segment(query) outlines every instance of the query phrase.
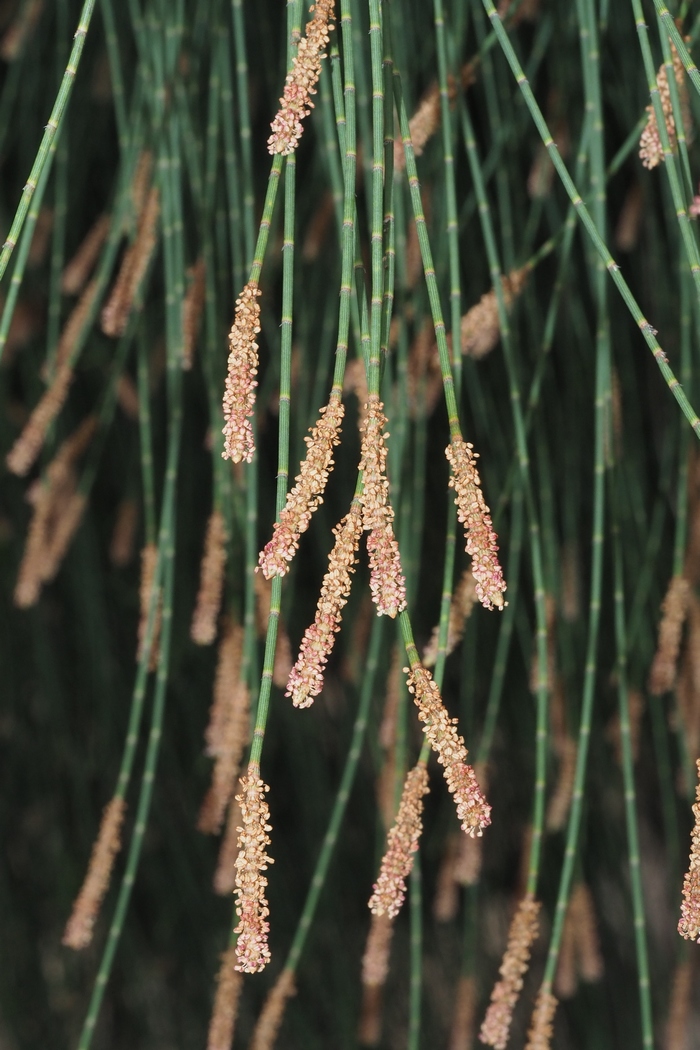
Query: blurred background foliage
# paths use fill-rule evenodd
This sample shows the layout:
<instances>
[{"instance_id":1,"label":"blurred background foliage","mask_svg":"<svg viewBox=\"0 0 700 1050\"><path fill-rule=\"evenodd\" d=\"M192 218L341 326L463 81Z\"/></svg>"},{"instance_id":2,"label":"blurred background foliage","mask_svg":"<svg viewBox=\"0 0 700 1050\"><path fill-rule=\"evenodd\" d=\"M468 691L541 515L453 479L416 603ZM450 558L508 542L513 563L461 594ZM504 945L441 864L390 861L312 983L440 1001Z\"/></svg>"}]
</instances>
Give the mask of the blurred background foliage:
<instances>
[{"instance_id":1,"label":"blurred background foliage","mask_svg":"<svg viewBox=\"0 0 700 1050\"><path fill-rule=\"evenodd\" d=\"M274 522L279 402L283 192L279 192L263 267L256 463L240 469L220 459L221 401L233 304L247 278L271 160L264 146L284 82L290 28L304 26L307 10L267 0L102 0L98 3L5 0L0 6L0 231L7 237L85 10L92 15L72 92L1 287L0 446L8 453L54 373L58 344L81 290L66 286L66 268L101 215L108 215L91 314L67 347L75 372L68 394L26 478L4 470L0 486L0 749L0 1048L74 1047L79 1041L124 869L120 854L91 947L78 954L61 945L62 933L119 771L135 682L141 549L170 521L161 549L174 560L162 621L171 628L162 737L142 854L92 1044L109 1050L205 1046L218 962L232 927L232 900L211 890L219 840L196 831L197 814L212 772L203 747L219 643L198 647L189 639L206 524L215 503L229 530L223 614L249 626L246 674L256 697L265 639L250 634L254 561ZM476 977L478 1025L497 974L515 896L522 893L535 778L537 698L533 690L537 593L547 613L549 739L546 761L548 801L563 774L567 739L577 743L585 689L594 696L575 877L590 887L604 971L560 1002L553 1047L602 1048L645 1046L700 1047L697 974L692 974L681 1028L669 1029L675 973L697 953L676 935L700 743L700 641L694 596L684 629L676 686L651 696L648 683L664 596L674 573L699 584L699 463L692 434L627 308L576 221L480 0L445 0L447 128L438 121L416 162L447 330L493 287L482 221L486 203L502 273L536 262L510 307L509 360L495 335L484 359L463 353L460 410L465 439L473 441L498 534L510 602L502 615L475 606L444 669L443 696L474 758L488 764L488 798L494 808L477 885L456 888L447 914L436 920L434 904L449 842L459 833L451 801L434 766L412 899L398 919L383 1012L381 1047L468 1047L451 1040L459 974ZM275 684L262 764L272 815L271 966L244 981L234 1046L244 1046L292 941L338 790L363 687L372 690L368 724L352 792L276 1045L305 1049L357 1046L367 906L385 840L376 787L386 758L378 736L386 694L398 686L397 625L372 616L363 553L323 693L311 710L297 713ZM691 250L683 238L666 164L647 171L637 155L650 89L634 2L523 0L499 5L505 27L567 166L692 404L697 402L700 321ZM448 514L447 423L405 172L393 175L397 298L381 390L389 418L392 497L419 651L440 619ZM343 189L330 68L343 75L339 29L296 158L290 476L331 384L336 336ZM93 412L98 428L71 468L88 503L55 577L19 609L16 586L38 490L60 445ZM355 484L362 380L347 384L344 431L329 488L283 587L281 621L294 653L312 617L334 525L346 511ZM99 316L140 219L134 172L147 152L161 193L161 221L123 336L105 335ZM438 84L437 4L383 2L409 117ZM368 7L352 0L358 139L357 244L369 280L373 145ZM538 887L544 915L511 1040L521 1046L546 959L566 840L564 819L544 839ZM619 704L621 667L628 706L643 900L635 911L621 762ZM178 312L199 259L204 261L206 290L192 369L178 374ZM674 104L687 107L687 139L675 153L684 206L694 203L700 99L684 76ZM132 832L158 683L149 675L128 798L125 842ZM516 386L527 418L527 474L533 504L524 518L512 397ZM641 3L655 73L669 44L654 6ZM402 764L414 762L421 737L404 692ZM693 51L697 4L669 5ZM444 142L453 143L457 215L452 215ZM458 229L459 264L450 271L450 219ZM132 532L115 553L115 527L130 515ZM537 543L543 558L538 593L530 554ZM615 579L627 640L616 634ZM458 538L455 582L468 564ZM177 465L169 497L166 462L174 453ZM349 357L362 357L353 323ZM600 571L600 606L590 597Z\"/></svg>"}]
</instances>

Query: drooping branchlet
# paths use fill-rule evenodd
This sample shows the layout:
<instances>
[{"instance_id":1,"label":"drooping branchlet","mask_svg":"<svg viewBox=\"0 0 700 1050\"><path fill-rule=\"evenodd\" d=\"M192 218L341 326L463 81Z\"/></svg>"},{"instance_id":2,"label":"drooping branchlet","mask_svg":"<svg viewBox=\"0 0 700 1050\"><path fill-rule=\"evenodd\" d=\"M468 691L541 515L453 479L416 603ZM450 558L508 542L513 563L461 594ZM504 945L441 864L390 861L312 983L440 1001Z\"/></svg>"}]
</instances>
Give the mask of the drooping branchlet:
<instances>
[{"instance_id":1,"label":"drooping branchlet","mask_svg":"<svg viewBox=\"0 0 700 1050\"><path fill-rule=\"evenodd\" d=\"M313 514L320 504L333 464L333 448L339 444L339 434L344 413L344 408L339 396L333 393L327 405L320 410L320 417L306 438L307 452L295 484L287 495L286 503L274 528L273 536L260 553L259 564L265 577L269 579L276 575L285 575L297 549L300 536L308 529Z\"/></svg>"},{"instance_id":2,"label":"drooping branchlet","mask_svg":"<svg viewBox=\"0 0 700 1050\"><path fill-rule=\"evenodd\" d=\"M498 558L497 537L493 529L489 509L484 500L479 474L476 465L478 454L473 451L473 446L461 439L453 438L445 453L453 471L448 484L455 489L459 520L464 524L466 536L466 550L472 557L472 573L475 579L477 596L485 607L503 609L505 604L503 596L506 585Z\"/></svg>"},{"instance_id":3,"label":"drooping branchlet","mask_svg":"<svg viewBox=\"0 0 700 1050\"><path fill-rule=\"evenodd\" d=\"M230 458L235 464L242 461L251 462L255 451L253 428L249 418L254 414L258 364L258 345L255 339L260 330L260 306L257 300L261 294L256 281L248 281L236 302L234 321L229 334L229 347L228 368L223 399L223 412L225 421L223 458Z\"/></svg>"}]
</instances>

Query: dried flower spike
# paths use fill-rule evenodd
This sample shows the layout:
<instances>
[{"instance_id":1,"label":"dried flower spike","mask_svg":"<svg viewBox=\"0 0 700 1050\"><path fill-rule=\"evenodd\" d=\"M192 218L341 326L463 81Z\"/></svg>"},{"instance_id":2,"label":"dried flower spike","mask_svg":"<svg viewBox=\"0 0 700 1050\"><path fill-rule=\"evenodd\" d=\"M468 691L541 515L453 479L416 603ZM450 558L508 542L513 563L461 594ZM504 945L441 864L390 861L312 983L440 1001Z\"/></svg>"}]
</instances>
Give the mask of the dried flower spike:
<instances>
[{"instance_id":1,"label":"dried flower spike","mask_svg":"<svg viewBox=\"0 0 700 1050\"><path fill-rule=\"evenodd\" d=\"M333 448L339 444L339 434L344 413L344 408L338 394L333 393L327 405L320 409L320 417L306 438L307 453L293 487L288 494L279 522L275 523L273 536L259 555L259 564L264 576L269 579L276 575L284 576L297 549L300 536L308 529L313 514L320 504L333 464Z\"/></svg>"},{"instance_id":2,"label":"dried flower spike","mask_svg":"<svg viewBox=\"0 0 700 1050\"><path fill-rule=\"evenodd\" d=\"M407 775L396 820L388 835L387 847L381 863L380 872L368 905L374 915L385 915L392 919L397 915L405 898L407 878L413 865L413 853L417 850L422 828L423 796L430 790L426 766L420 761Z\"/></svg>"},{"instance_id":3,"label":"dried flower spike","mask_svg":"<svg viewBox=\"0 0 700 1050\"><path fill-rule=\"evenodd\" d=\"M290 673L287 683L286 695L292 697L294 706L302 708L309 707L315 697L322 692L324 681L324 669L334 644L335 634L339 631L343 607L347 604L361 531L361 515L359 505L353 501L350 511L333 531L336 539L329 557L328 569L324 577L314 621L304 634L296 663Z\"/></svg>"},{"instance_id":4,"label":"dried flower spike","mask_svg":"<svg viewBox=\"0 0 700 1050\"><path fill-rule=\"evenodd\" d=\"M691 591L689 582L682 576L673 576L670 582L662 604L662 618L659 626L658 643L649 677L648 690L654 696L660 696L672 689L675 679L683 625L688 613Z\"/></svg>"},{"instance_id":5,"label":"dried flower spike","mask_svg":"<svg viewBox=\"0 0 700 1050\"><path fill-rule=\"evenodd\" d=\"M283 969L268 995L253 1033L250 1044L250 1050L272 1050L282 1021L287 1000L296 994L294 970L289 969Z\"/></svg>"},{"instance_id":6,"label":"dried flower spike","mask_svg":"<svg viewBox=\"0 0 700 1050\"><path fill-rule=\"evenodd\" d=\"M497 537L493 529L489 509L484 500L479 474L476 465L477 454L472 450L474 446L454 437L444 452L453 470L448 484L455 489L459 520L465 525L466 541L466 551L472 556L472 573L476 582L477 597L487 609L495 607L502 610L505 604L503 596L506 585L498 558Z\"/></svg>"},{"instance_id":7,"label":"dried flower spike","mask_svg":"<svg viewBox=\"0 0 700 1050\"><path fill-rule=\"evenodd\" d=\"M523 980L528 968L532 945L537 937L540 903L529 893L519 903L510 927L507 948L499 971L501 978L496 984L492 992L490 1004L479 1035L480 1040L496 1050L505 1050L508 1040L513 1012L523 985Z\"/></svg>"},{"instance_id":8,"label":"dried flower spike","mask_svg":"<svg viewBox=\"0 0 700 1050\"><path fill-rule=\"evenodd\" d=\"M553 1032L553 1021L558 1002L547 986L542 986L538 995L532 1017L531 1024L528 1034L528 1040L525 1050L549 1050Z\"/></svg>"},{"instance_id":9,"label":"dried flower spike","mask_svg":"<svg viewBox=\"0 0 700 1050\"><path fill-rule=\"evenodd\" d=\"M225 421L223 458L231 458L235 464L242 461L251 462L255 451L254 437L250 417L254 414L256 378L258 365L258 345L255 338L259 331L260 306L257 301L260 291L255 281L248 281L236 302L234 321L229 336L228 370L223 399L223 412Z\"/></svg>"},{"instance_id":10,"label":"dried flower spike","mask_svg":"<svg viewBox=\"0 0 700 1050\"><path fill-rule=\"evenodd\" d=\"M208 520L204 552L201 565L199 590L190 632L192 640L199 645L210 645L216 637L217 622L223 589L226 560L226 530L223 514L218 510L213 510Z\"/></svg>"},{"instance_id":11,"label":"dried flower spike","mask_svg":"<svg viewBox=\"0 0 700 1050\"><path fill-rule=\"evenodd\" d=\"M652 169L664 160L662 143L653 104L646 106L647 122L640 138L639 156L645 168ZM677 141L676 127L666 65L662 64L657 75L657 84L662 111L671 149L675 149ZM677 86L684 128L690 129L691 123L683 64L673 44L671 44L673 59L673 71Z\"/></svg>"},{"instance_id":12,"label":"dried flower spike","mask_svg":"<svg viewBox=\"0 0 700 1050\"><path fill-rule=\"evenodd\" d=\"M457 732L457 719L451 719L444 705L437 685L430 674L419 662L408 672L407 685L419 710L419 718L424 724L423 731L444 770L444 775L449 790L455 797L458 817L466 834L480 836L490 823L490 807L482 794L473 767L465 763L468 753L463 739Z\"/></svg>"},{"instance_id":13,"label":"dried flower spike","mask_svg":"<svg viewBox=\"0 0 700 1050\"><path fill-rule=\"evenodd\" d=\"M234 931L238 936L236 947L237 959L237 970L250 973L262 971L270 959L268 940L269 924L267 920L269 910L265 892L268 880L263 874L273 860L265 851L270 842L269 808L264 796L270 788L260 779L257 765L251 763L248 768L248 775L240 781L241 793L235 797L241 808L242 825L239 829L236 887L237 900L236 911L239 921Z\"/></svg>"},{"instance_id":14,"label":"dried flower spike","mask_svg":"<svg viewBox=\"0 0 700 1050\"><path fill-rule=\"evenodd\" d=\"M696 801L692 808L695 820L694 827L692 833L689 868L684 878L683 891L683 898L681 906L681 917L678 924L678 931L682 937L700 943L700 782L696 788ZM696 764L700 778L700 758Z\"/></svg>"},{"instance_id":15,"label":"dried flower spike","mask_svg":"<svg viewBox=\"0 0 700 1050\"><path fill-rule=\"evenodd\" d=\"M331 22L334 11L334 0L318 0L310 9L314 16L306 25L305 36L300 39L291 71L287 75L283 96L280 100L280 108L271 125L271 134L267 141L270 154L288 155L296 150L303 131L301 122L310 112L313 107L311 99L320 75L322 59L326 56L324 50L330 39L330 31L334 28Z\"/></svg>"},{"instance_id":16,"label":"dried flower spike","mask_svg":"<svg viewBox=\"0 0 700 1050\"><path fill-rule=\"evenodd\" d=\"M120 834L125 812L125 804L122 798L114 797L104 810L98 836L93 849L84 883L76 900L62 939L62 944L77 950L87 947L91 943L94 925L102 901L109 885L114 859L120 848Z\"/></svg>"},{"instance_id":17,"label":"dried flower spike","mask_svg":"<svg viewBox=\"0 0 700 1050\"><path fill-rule=\"evenodd\" d=\"M231 946L221 957L220 966L217 978L217 988L208 1033L207 1050L230 1050L233 1039L235 1024L242 985L242 974L236 970L236 950Z\"/></svg>"}]
</instances>

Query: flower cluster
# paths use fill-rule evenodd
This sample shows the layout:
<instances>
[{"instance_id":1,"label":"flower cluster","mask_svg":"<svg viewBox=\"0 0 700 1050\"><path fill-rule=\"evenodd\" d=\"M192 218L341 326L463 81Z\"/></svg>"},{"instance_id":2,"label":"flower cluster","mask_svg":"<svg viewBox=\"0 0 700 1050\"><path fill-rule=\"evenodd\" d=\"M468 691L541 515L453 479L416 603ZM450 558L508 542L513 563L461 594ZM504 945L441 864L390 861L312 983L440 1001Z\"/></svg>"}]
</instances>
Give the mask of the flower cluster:
<instances>
[{"instance_id":1,"label":"flower cluster","mask_svg":"<svg viewBox=\"0 0 700 1050\"><path fill-rule=\"evenodd\" d=\"M314 16L306 25L306 35L300 39L291 71L287 75L283 96L280 100L280 108L271 125L271 134L267 141L270 154L290 155L297 147L303 131L301 122L310 112L313 107L311 99L320 75L321 65L333 26L330 22L334 11L334 0L319 0L310 10Z\"/></svg>"},{"instance_id":2,"label":"flower cluster","mask_svg":"<svg viewBox=\"0 0 700 1050\"><path fill-rule=\"evenodd\" d=\"M329 557L328 569L324 577L314 622L305 632L296 663L290 672L287 684L286 695L292 697L294 706L303 708L311 705L315 696L319 695L322 690L324 681L324 669L334 644L335 633L339 631L342 611L347 602L362 528L359 504L353 502L350 511L334 530L335 543Z\"/></svg>"},{"instance_id":3,"label":"flower cluster","mask_svg":"<svg viewBox=\"0 0 700 1050\"><path fill-rule=\"evenodd\" d=\"M225 425L222 431L225 437L223 458L230 458L235 464L242 461L251 462L255 449L253 430L250 419L254 412L256 379L258 364L258 345L254 339L259 332L260 305L257 301L260 291L255 281L248 281L236 302L235 317L229 336L228 371L223 399L223 410Z\"/></svg>"},{"instance_id":4,"label":"flower cluster","mask_svg":"<svg viewBox=\"0 0 700 1050\"><path fill-rule=\"evenodd\" d=\"M320 504L333 464L333 448L339 444L339 434L344 414L344 408L339 396L333 392L328 404L320 410L320 417L306 438L307 453L296 479L296 483L288 493L285 506L280 515L280 520L275 524L273 536L260 553L259 564L264 576L269 579L276 575L285 575L298 547L299 537L308 529L312 515Z\"/></svg>"},{"instance_id":5,"label":"flower cluster","mask_svg":"<svg viewBox=\"0 0 700 1050\"><path fill-rule=\"evenodd\" d=\"M488 609L505 607L503 595L506 585L498 558L497 537L493 529L489 509L484 500L479 474L476 465L478 454L473 451L474 446L454 437L444 452L453 470L448 484L455 489L459 520L465 525L466 541L466 552L472 556L472 573L476 582L476 593L482 604Z\"/></svg>"},{"instance_id":6,"label":"flower cluster","mask_svg":"<svg viewBox=\"0 0 700 1050\"><path fill-rule=\"evenodd\" d=\"M237 901L236 910L239 922L234 931L238 936L236 950L238 962L236 969L243 972L251 973L262 971L271 958L268 943L269 924L267 920L269 909L265 894L267 879L263 874L273 860L265 851L270 842L269 808L264 797L269 788L259 777L258 767L252 764L248 767L248 776L240 780L241 794L236 796L241 808L242 825L239 829L236 886Z\"/></svg>"},{"instance_id":7,"label":"flower cluster","mask_svg":"<svg viewBox=\"0 0 700 1050\"><path fill-rule=\"evenodd\" d=\"M524 976L528 968L531 948L538 932L538 918L540 903L529 893L520 902L510 926L507 948L499 972L502 978L496 983L491 996L491 1001L479 1035L480 1041L498 1050L505 1050L507 1043L514 1009L523 985Z\"/></svg>"},{"instance_id":8,"label":"flower cluster","mask_svg":"<svg viewBox=\"0 0 700 1050\"><path fill-rule=\"evenodd\" d=\"M681 906L681 917L678 924L678 931L684 938L700 942L700 782L696 788L696 802L692 808L695 819L694 827L692 833L689 868L684 878L683 891L683 900ZM700 778L700 758L696 764Z\"/></svg>"},{"instance_id":9,"label":"flower cluster","mask_svg":"<svg viewBox=\"0 0 700 1050\"><path fill-rule=\"evenodd\" d=\"M406 881L413 864L413 853L417 850L422 828L423 797L429 790L427 768L420 761L408 774L404 786L398 813L394 824L389 833L386 851L382 860L379 875L368 907L376 915L385 915L392 919L397 915L405 898Z\"/></svg>"},{"instance_id":10,"label":"flower cluster","mask_svg":"<svg viewBox=\"0 0 700 1050\"><path fill-rule=\"evenodd\" d=\"M480 788L473 768L466 763L467 753L463 738L457 733L457 719L451 719L444 705L437 685L430 673L418 662L408 673L407 685L419 710L418 718L424 723L423 731L443 768L448 788L455 798L457 813L463 830L470 835L481 835L484 828L490 824L490 807L486 801Z\"/></svg>"}]
</instances>

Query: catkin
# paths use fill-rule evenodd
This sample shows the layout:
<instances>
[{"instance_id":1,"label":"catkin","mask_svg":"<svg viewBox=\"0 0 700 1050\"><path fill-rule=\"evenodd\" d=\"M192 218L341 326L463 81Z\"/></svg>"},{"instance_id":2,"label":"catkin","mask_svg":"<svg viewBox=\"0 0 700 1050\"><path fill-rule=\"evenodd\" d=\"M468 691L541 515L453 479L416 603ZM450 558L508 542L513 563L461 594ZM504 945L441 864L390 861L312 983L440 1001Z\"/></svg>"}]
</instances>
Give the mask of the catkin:
<instances>
[{"instance_id":1,"label":"catkin","mask_svg":"<svg viewBox=\"0 0 700 1050\"><path fill-rule=\"evenodd\" d=\"M314 699L323 690L325 666L333 648L336 633L340 630L342 611L347 602L362 528L360 507L354 500L350 511L334 530L335 542L329 557L328 568L323 581L314 621L307 629L303 637L298 658L289 676L285 695L292 697L294 706L302 708L310 706Z\"/></svg>"},{"instance_id":2,"label":"catkin","mask_svg":"<svg viewBox=\"0 0 700 1050\"><path fill-rule=\"evenodd\" d=\"M473 1045L474 1023L477 999L475 978L470 975L459 976L455 997L452 1022L448 1046L449 1050L471 1050Z\"/></svg>"},{"instance_id":3,"label":"catkin","mask_svg":"<svg viewBox=\"0 0 700 1050\"><path fill-rule=\"evenodd\" d=\"M423 730L443 769L449 792L454 795L458 818L465 833L480 836L490 823L490 808L481 791L473 768L466 763L467 753L463 738L457 732L457 719L451 719L442 701L439 689L429 672L417 662L408 673L407 684L417 706L419 719L424 723Z\"/></svg>"},{"instance_id":4,"label":"catkin","mask_svg":"<svg viewBox=\"0 0 700 1050\"><path fill-rule=\"evenodd\" d=\"M548 987L542 986L538 994L529 1029L526 1050L549 1050L552 1038L554 1017L558 1001L552 994Z\"/></svg>"},{"instance_id":5,"label":"catkin","mask_svg":"<svg viewBox=\"0 0 700 1050\"><path fill-rule=\"evenodd\" d=\"M385 915L392 919L397 915L405 898L407 878L413 865L413 855L418 847L422 826L423 797L429 790L428 775L425 765L419 762L407 775L396 820L388 835L387 847L382 860L379 875L369 902L369 908L375 915Z\"/></svg>"},{"instance_id":6,"label":"catkin","mask_svg":"<svg viewBox=\"0 0 700 1050\"><path fill-rule=\"evenodd\" d=\"M361 1046L375 1046L379 1043L381 1035L381 1020L382 992L388 975L390 950L394 929L394 921L387 915L372 914L371 921L362 962L362 1002L358 1032L358 1040Z\"/></svg>"},{"instance_id":7,"label":"catkin","mask_svg":"<svg viewBox=\"0 0 700 1050\"><path fill-rule=\"evenodd\" d=\"M458 508L458 517L465 527L467 553L472 557L472 573L476 582L476 595L487 609L497 608L502 610L505 604L503 596L506 585L498 558L498 546L489 511L483 496L479 474L476 465L478 454L474 452L471 444L454 437L445 452L452 470L448 485L456 490L455 502Z\"/></svg>"},{"instance_id":8,"label":"catkin","mask_svg":"<svg viewBox=\"0 0 700 1050\"><path fill-rule=\"evenodd\" d=\"M236 948L232 947L221 955L220 967L217 977L217 988L207 1037L207 1050L231 1050L243 978L243 974L236 969Z\"/></svg>"},{"instance_id":9,"label":"catkin","mask_svg":"<svg viewBox=\"0 0 700 1050\"><path fill-rule=\"evenodd\" d=\"M340 397L334 392L327 405L320 410L320 417L306 438L307 452L294 485L287 495L285 506L274 526L273 536L259 555L259 564L264 576L269 579L276 575L285 575L298 547L300 537L308 528L313 514L321 503L323 494L334 463L333 450L339 443L339 436L344 410Z\"/></svg>"},{"instance_id":10,"label":"catkin","mask_svg":"<svg viewBox=\"0 0 700 1050\"><path fill-rule=\"evenodd\" d=\"M188 286L183 305L183 315L182 324L183 334L182 365L184 370L191 370L193 363L194 353L205 296L206 284L206 272L204 260L200 258L193 267L188 270Z\"/></svg>"},{"instance_id":11,"label":"catkin","mask_svg":"<svg viewBox=\"0 0 700 1050\"><path fill-rule=\"evenodd\" d=\"M110 226L110 215L102 214L98 218L89 231L73 257L64 269L61 282L61 289L64 295L76 295L81 291L93 270L99 254L108 234Z\"/></svg>"},{"instance_id":12,"label":"catkin","mask_svg":"<svg viewBox=\"0 0 700 1050\"><path fill-rule=\"evenodd\" d=\"M268 149L271 154L287 155L295 151L299 143L303 130L301 122L310 112L313 107L311 95L315 94L325 48L329 42L334 10L334 0L318 0L310 9L314 17L307 23L304 36L300 39L292 67L287 76L283 96L280 100L280 108L271 125L271 134L268 139Z\"/></svg>"},{"instance_id":13,"label":"catkin","mask_svg":"<svg viewBox=\"0 0 700 1050\"><path fill-rule=\"evenodd\" d=\"M242 755L249 738L249 691L246 683L239 678L236 683L230 697L220 743L217 749L211 784L202 805L198 821L198 829L205 833L213 834L219 831L225 815L226 809L233 794Z\"/></svg>"},{"instance_id":14,"label":"catkin","mask_svg":"<svg viewBox=\"0 0 700 1050\"><path fill-rule=\"evenodd\" d=\"M678 925L678 931L682 937L700 943L700 782L696 788L696 801L692 808L695 820L692 832L689 867L685 875L682 894L681 915ZM700 758L696 763L698 774L700 778Z\"/></svg>"},{"instance_id":15,"label":"catkin","mask_svg":"<svg viewBox=\"0 0 700 1050\"><path fill-rule=\"evenodd\" d=\"M284 969L281 973L268 995L253 1033L250 1044L250 1050L272 1050L282 1021L287 1000L296 993L293 970Z\"/></svg>"},{"instance_id":16,"label":"catkin","mask_svg":"<svg viewBox=\"0 0 700 1050\"><path fill-rule=\"evenodd\" d=\"M674 576L671 580L662 604L662 618L660 623L657 648L650 672L648 685L649 691L653 696L660 696L672 689L675 679L683 625L687 616L691 594L690 583L682 576Z\"/></svg>"},{"instance_id":17,"label":"catkin","mask_svg":"<svg viewBox=\"0 0 700 1050\"><path fill-rule=\"evenodd\" d=\"M102 901L109 885L114 860L120 848L120 834L125 812L125 804L122 798L114 797L104 810L98 836L93 849L86 876L63 935L62 944L77 950L85 948L91 943L94 926Z\"/></svg>"},{"instance_id":18,"label":"catkin","mask_svg":"<svg viewBox=\"0 0 700 1050\"><path fill-rule=\"evenodd\" d=\"M463 574L453 594L449 615L445 653L446 657L452 653L461 640L467 620L477 599L475 579L470 571L466 570ZM429 642L423 652L422 662L424 666L429 668L435 665L438 653L439 629L439 624L434 628Z\"/></svg>"},{"instance_id":19,"label":"catkin","mask_svg":"<svg viewBox=\"0 0 700 1050\"><path fill-rule=\"evenodd\" d=\"M647 123L641 134L640 141L639 155L643 165L650 170L664 161L663 147L653 104L646 106ZM661 64L656 79L661 107L671 150L675 150L677 142L677 133L666 64ZM681 59L672 43L673 73L677 86L683 127L688 130L692 127L684 68Z\"/></svg>"},{"instance_id":20,"label":"catkin","mask_svg":"<svg viewBox=\"0 0 700 1050\"><path fill-rule=\"evenodd\" d=\"M209 518L207 526L204 551L201 564L199 589L190 632L192 640L199 645L208 645L215 641L218 617L223 590L227 554L226 543L227 538L224 517L220 510L214 509Z\"/></svg>"},{"instance_id":21,"label":"catkin","mask_svg":"<svg viewBox=\"0 0 700 1050\"><path fill-rule=\"evenodd\" d=\"M513 1011L518 1000L528 966L532 947L538 932L538 917L541 904L530 894L526 894L519 904L510 926L507 948L499 971L501 978L496 984L492 992L490 1005L480 1031L480 1040L496 1050L505 1050L511 1026Z\"/></svg>"},{"instance_id":22,"label":"catkin","mask_svg":"<svg viewBox=\"0 0 700 1050\"><path fill-rule=\"evenodd\" d=\"M251 462L255 451L254 435L250 417L254 415L256 378L258 367L258 345L255 339L260 330L260 306L257 300L261 294L256 281L249 281L244 287L236 302L234 321L229 334L229 352L223 404L224 426L224 446L222 457L231 459L234 463Z\"/></svg>"},{"instance_id":23,"label":"catkin","mask_svg":"<svg viewBox=\"0 0 700 1050\"><path fill-rule=\"evenodd\" d=\"M236 911L239 921L234 931L238 936L236 947L237 960L236 969L251 973L262 971L271 958L268 943L269 924L267 920L269 910L265 892L267 880L263 873L273 861L265 849L270 843L269 808L264 796L270 789L260 778L257 765L251 763L248 768L248 775L240 780L241 792L235 798L240 803L242 824L239 828L236 886Z\"/></svg>"},{"instance_id":24,"label":"catkin","mask_svg":"<svg viewBox=\"0 0 700 1050\"><path fill-rule=\"evenodd\" d=\"M125 253L114 286L101 315L102 332L111 337L123 336L134 303L137 291L143 279L157 245L157 225L160 212L160 199L159 190L155 187L150 190L140 216L135 239Z\"/></svg>"},{"instance_id":25,"label":"catkin","mask_svg":"<svg viewBox=\"0 0 700 1050\"><path fill-rule=\"evenodd\" d=\"M236 861L238 853L238 828L241 823L241 814L240 805L234 796L229 805L225 830L221 840L216 867L213 878L213 887L216 894L222 896L227 896L234 892L236 883Z\"/></svg>"}]
</instances>

